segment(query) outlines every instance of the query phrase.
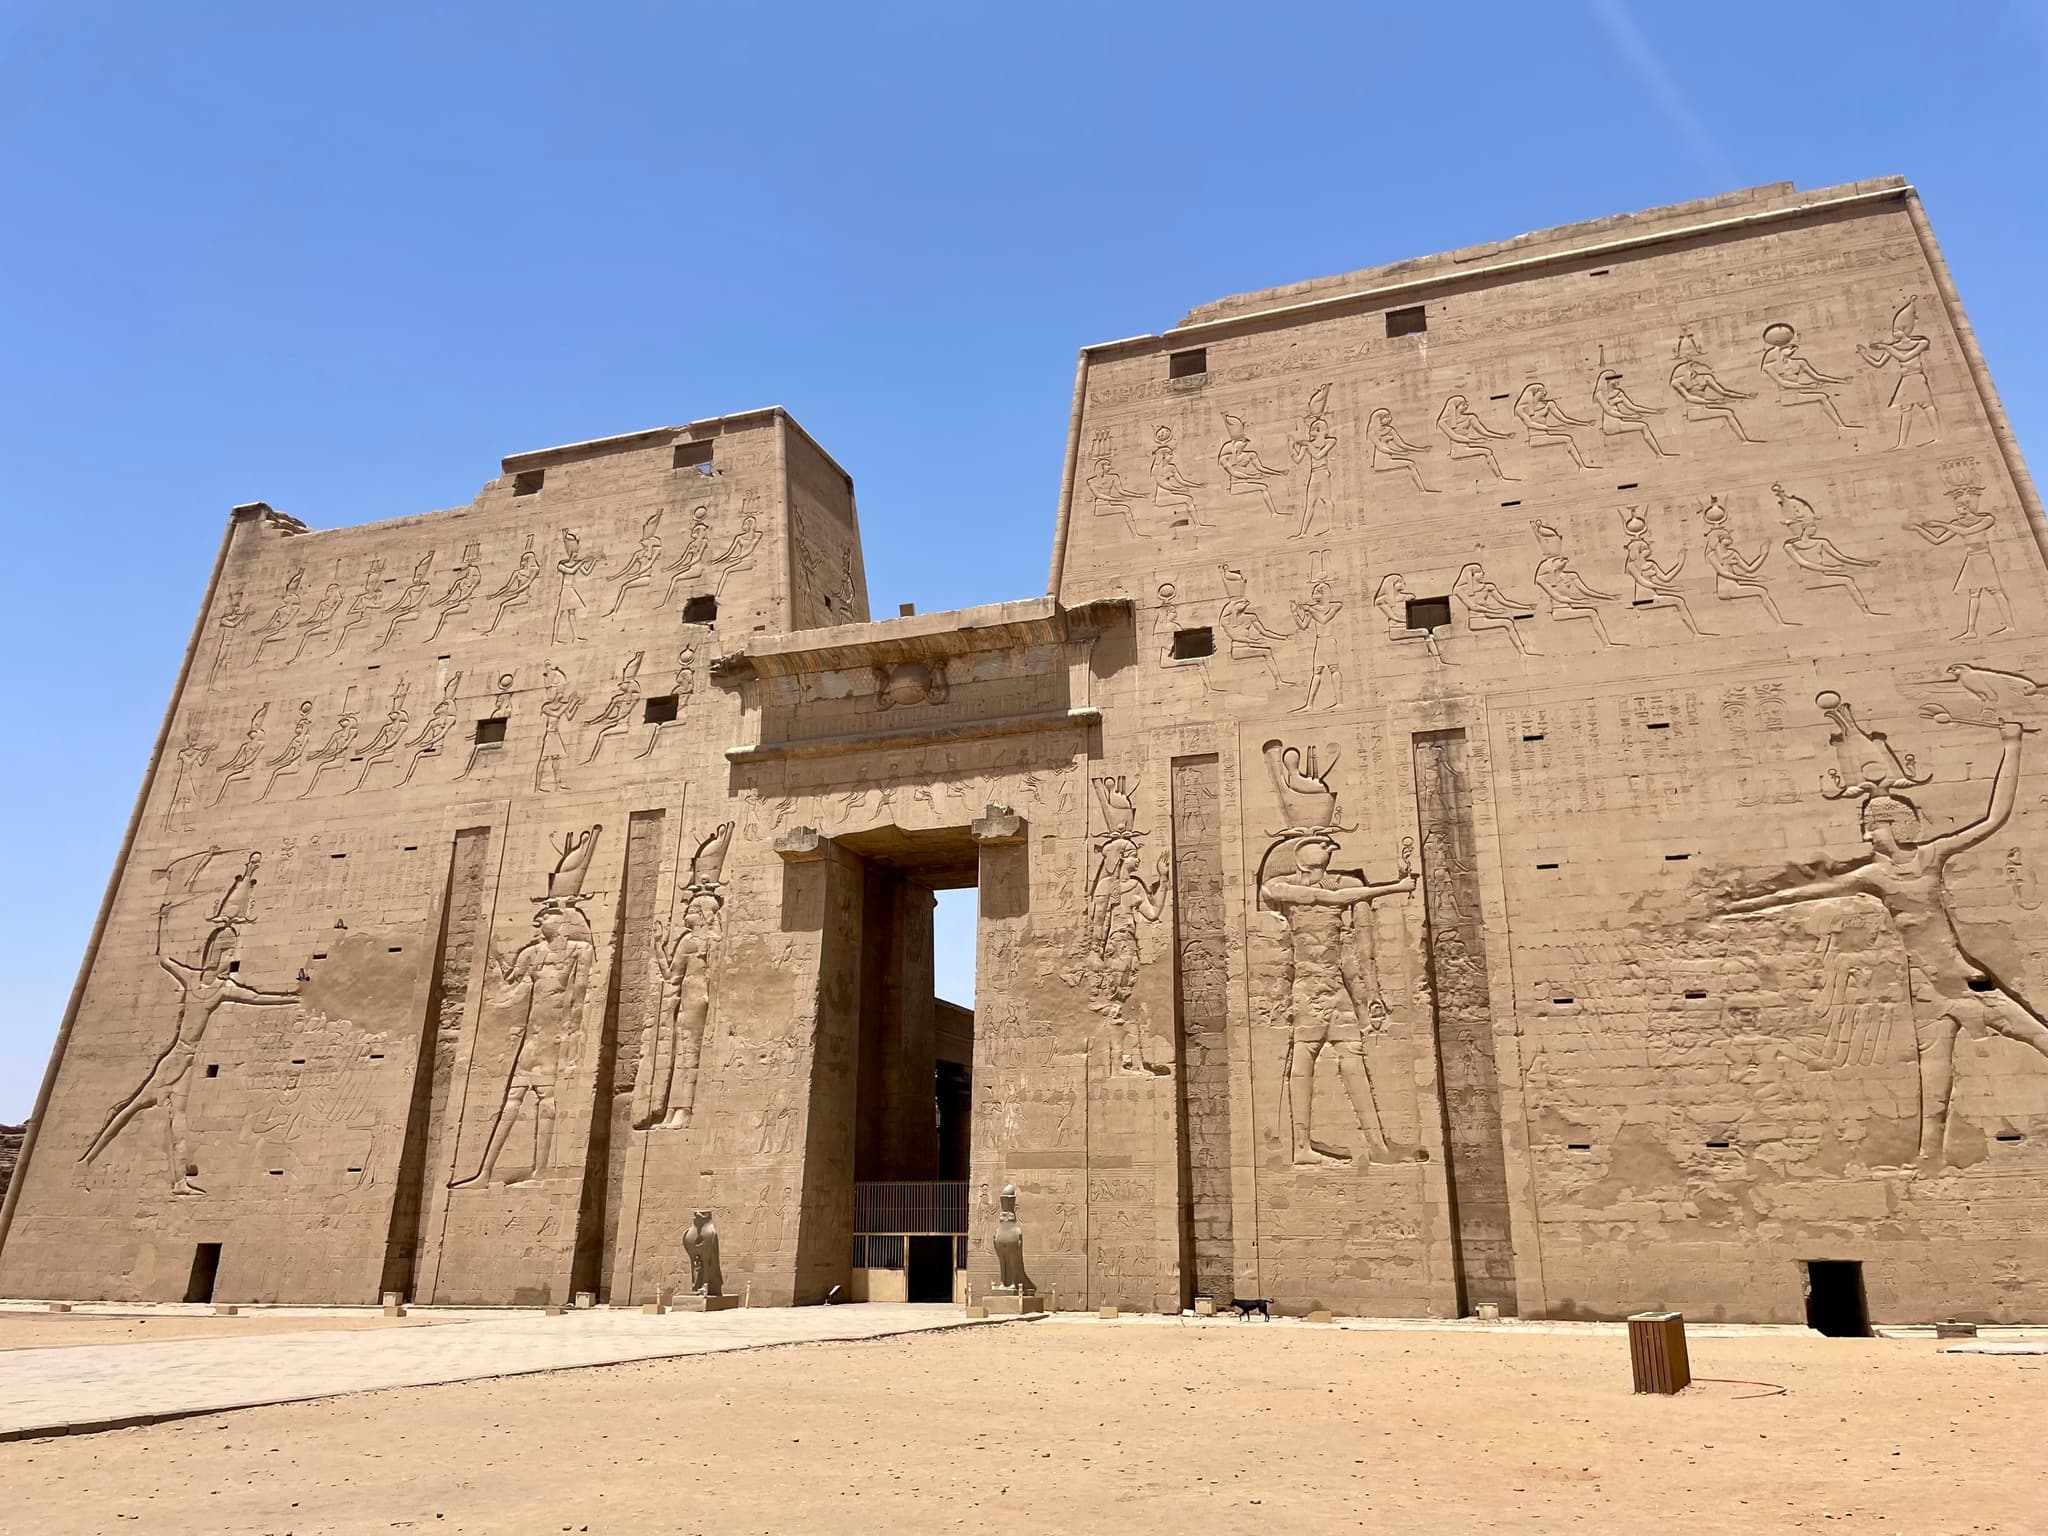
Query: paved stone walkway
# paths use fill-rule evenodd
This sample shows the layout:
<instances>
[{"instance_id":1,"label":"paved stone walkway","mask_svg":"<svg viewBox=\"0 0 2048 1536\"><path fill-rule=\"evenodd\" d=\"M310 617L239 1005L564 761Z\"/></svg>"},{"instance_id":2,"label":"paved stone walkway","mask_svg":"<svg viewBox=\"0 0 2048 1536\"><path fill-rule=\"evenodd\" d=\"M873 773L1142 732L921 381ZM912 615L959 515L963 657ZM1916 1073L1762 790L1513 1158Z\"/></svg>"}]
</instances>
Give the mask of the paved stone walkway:
<instances>
[{"instance_id":1,"label":"paved stone walkway","mask_svg":"<svg viewBox=\"0 0 2048 1536\"><path fill-rule=\"evenodd\" d=\"M787 1344L850 1341L998 1322L969 1321L957 1307L889 1304L741 1309L716 1314L668 1313L603 1309L550 1317L537 1313L461 1314L444 1325L364 1331L301 1332L0 1351L0 1441L96 1431L186 1416L370 1390L437 1384Z\"/></svg>"}]
</instances>

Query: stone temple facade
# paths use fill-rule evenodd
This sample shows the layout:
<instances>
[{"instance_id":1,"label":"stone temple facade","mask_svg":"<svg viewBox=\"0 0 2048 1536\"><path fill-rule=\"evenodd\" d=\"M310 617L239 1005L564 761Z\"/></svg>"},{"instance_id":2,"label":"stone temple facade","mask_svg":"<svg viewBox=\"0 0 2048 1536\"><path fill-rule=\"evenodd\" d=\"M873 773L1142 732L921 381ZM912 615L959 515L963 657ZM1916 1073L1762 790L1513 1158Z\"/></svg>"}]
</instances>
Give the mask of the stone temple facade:
<instances>
[{"instance_id":1,"label":"stone temple facade","mask_svg":"<svg viewBox=\"0 0 2048 1536\"><path fill-rule=\"evenodd\" d=\"M1169 331L1083 350L1046 595L964 612L870 619L851 479L778 408L514 456L468 507L317 533L261 503L234 509L0 1227L0 1295L235 1300L632 1303L686 1278L692 1211L714 1211L726 1289L762 1305L989 1290L1001 1192L1013 1185L1031 1285L1059 1305L1178 1310L1202 1295L1368 1314L1608 1317L1660 1305L1706 1319L2048 1319L2048 579L2041 510L1917 198L1894 179L1807 193L1775 186L1208 304ZM932 1001L932 891L978 886L978 994L972 1015Z\"/></svg>"}]
</instances>

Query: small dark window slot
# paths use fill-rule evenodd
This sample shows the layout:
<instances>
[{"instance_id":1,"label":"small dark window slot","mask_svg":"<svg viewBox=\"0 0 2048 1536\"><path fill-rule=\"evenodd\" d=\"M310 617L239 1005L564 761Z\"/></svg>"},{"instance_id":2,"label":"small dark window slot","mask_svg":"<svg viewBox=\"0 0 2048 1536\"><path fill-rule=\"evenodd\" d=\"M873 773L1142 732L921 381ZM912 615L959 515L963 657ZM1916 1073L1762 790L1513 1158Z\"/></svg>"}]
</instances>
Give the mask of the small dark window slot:
<instances>
[{"instance_id":1,"label":"small dark window slot","mask_svg":"<svg viewBox=\"0 0 2048 1536\"><path fill-rule=\"evenodd\" d=\"M270 1176L277 1177L283 1177L283 1169L270 1169L268 1172Z\"/></svg>"},{"instance_id":2,"label":"small dark window slot","mask_svg":"<svg viewBox=\"0 0 2048 1536\"><path fill-rule=\"evenodd\" d=\"M531 470L515 473L513 496L528 496L540 492L544 484L545 470Z\"/></svg>"},{"instance_id":3,"label":"small dark window slot","mask_svg":"<svg viewBox=\"0 0 2048 1536\"><path fill-rule=\"evenodd\" d=\"M1579 1152L1586 1152L1591 1150L1591 1143L1567 1143L1568 1150Z\"/></svg>"},{"instance_id":4,"label":"small dark window slot","mask_svg":"<svg viewBox=\"0 0 2048 1536\"><path fill-rule=\"evenodd\" d=\"M1663 856L1666 862L1677 862L1689 860L1690 854L1686 852L1670 853Z\"/></svg>"},{"instance_id":5,"label":"small dark window slot","mask_svg":"<svg viewBox=\"0 0 2048 1536\"><path fill-rule=\"evenodd\" d=\"M376 1052L369 1053L369 1059L373 1061L380 1061L385 1059L384 1053Z\"/></svg>"},{"instance_id":6,"label":"small dark window slot","mask_svg":"<svg viewBox=\"0 0 2048 1536\"><path fill-rule=\"evenodd\" d=\"M1591 271L1588 275L1592 277L1603 277L1610 274L1611 269L1602 268Z\"/></svg>"},{"instance_id":7,"label":"small dark window slot","mask_svg":"<svg viewBox=\"0 0 2048 1536\"><path fill-rule=\"evenodd\" d=\"M1519 507L1522 503L1519 499L1503 501L1500 505L1504 509Z\"/></svg>"},{"instance_id":8,"label":"small dark window slot","mask_svg":"<svg viewBox=\"0 0 2048 1536\"><path fill-rule=\"evenodd\" d=\"M348 855L344 852L336 852L329 855L332 860L338 860L345 859Z\"/></svg>"},{"instance_id":9,"label":"small dark window slot","mask_svg":"<svg viewBox=\"0 0 2048 1536\"><path fill-rule=\"evenodd\" d=\"M417 845L404 845L402 851L409 852L417 851Z\"/></svg>"},{"instance_id":10,"label":"small dark window slot","mask_svg":"<svg viewBox=\"0 0 2048 1536\"><path fill-rule=\"evenodd\" d=\"M402 953L402 947L394 947L396 946L387 948L387 953L394 954L398 954Z\"/></svg>"},{"instance_id":11,"label":"small dark window slot","mask_svg":"<svg viewBox=\"0 0 2048 1536\"><path fill-rule=\"evenodd\" d=\"M329 957L326 952L315 952L311 958L315 960L324 960Z\"/></svg>"},{"instance_id":12,"label":"small dark window slot","mask_svg":"<svg viewBox=\"0 0 2048 1536\"><path fill-rule=\"evenodd\" d=\"M1649 722L1646 727L1651 730L1666 730L1670 728L1670 722L1665 721L1663 722Z\"/></svg>"},{"instance_id":13,"label":"small dark window slot","mask_svg":"<svg viewBox=\"0 0 2048 1536\"><path fill-rule=\"evenodd\" d=\"M502 744L506 738L509 717L489 717L480 719L476 723L473 740L476 745Z\"/></svg>"},{"instance_id":14,"label":"small dark window slot","mask_svg":"<svg viewBox=\"0 0 2048 1536\"><path fill-rule=\"evenodd\" d=\"M1705 990L1690 989L1685 991L1683 995L1686 1000L1705 1000L1708 994Z\"/></svg>"},{"instance_id":15,"label":"small dark window slot","mask_svg":"<svg viewBox=\"0 0 2048 1536\"><path fill-rule=\"evenodd\" d=\"M2002 1143L2018 1143L2024 1139L2023 1133L2015 1132L2000 1132L1995 1135L1995 1140Z\"/></svg>"},{"instance_id":16,"label":"small dark window slot","mask_svg":"<svg viewBox=\"0 0 2048 1536\"><path fill-rule=\"evenodd\" d=\"M823 603L828 611L834 610L834 601L831 594L825 594L823 597Z\"/></svg>"},{"instance_id":17,"label":"small dark window slot","mask_svg":"<svg viewBox=\"0 0 2048 1536\"><path fill-rule=\"evenodd\" d=\"M1542 742L1545 738L1543 733L1532 733L1523 735L1522 739L1525 743Z\"/></svg>"},{"instance_id":18,"label":"small dark window slot","mask_svg":"<svg viewBox=\"0 0 2048 1536\"><path fill-rule=\"evenodd\" d=\"M1205 375L1207 371L1206 348L1193 348L1169 354L1169 379L1191 378Z\"/></svg>"},{"instance_id":19,"label":"small dark window slot","mask_svg":"<svg viewBox=\"0 0 2048 1536\"><path fill-rule=\"evenodd\" d=\"M1968 979L1968 985L1971 990L1978 992L1988 992L1997 990L1997 983L1990 978L1982 976L1973 976Z\"/></svg>"},{"instance_id":20,"label":"small dark window slot","mask_svg":"<svg viewBox=\"0 0 2048 1536\"><path fill-rule=\"evenodd\" d=\"M643 723L658 724L671 723L679 717L679 696L671 694L646 698L643 705Z\"/></svg>"},{"instance_id":21,"label":"small dark window slot","mask_svg":"<svg viewBox=\"0 0 2048 1536\"><path fill-rule=\"evenodd\" d=\"M446 661L452 659L452 654L442 654L435 658L439 661Z\"/></svg>"},{"instance_id":22,"label":"small dark window slot","mask_svg":"<svg viewBox=\"0 0 2048 1536\"><path fill-rule=\"evenodd\" d=\"M229 961L227 968L228 974L235 974L239 972L240 964L239 959Z\"/></svg>"},{"instance_id":23,"label":"small dark window slot","mask_svg":"<svg viewBox=\"0 0 2048 1536\"><path fill-rule=\"evenodd\" d=\"M1633 482L1617 485L1617 490L1632 490L1638 488L1638 483Z\"/></svg>"},{"instance_id":24,"label":"small dark window slot","mask_svg":"<svg viewBox=\"0 0 2048 1536\"><path fill-rule=\"evenodd\" d=\"M306 1060L303 1058L292 1058L290 1064L296 1065L304 1065Z\"/></svg>"},{"instance_id":25,"label":"small dark window slot","mask_svg":"<svg viewBox=\"0 0 2048 1536\"><path fill-rule=\"evenodd\" d=\"M349 1173L360 1173L364 1170L359 1166L348 1166L345 1171Z\"/></svg>"},{"instance_id":26,"label":"small dark window slot","mask_svg":"<svg viewBox=\"0 0 2048 1536\"><path fill-rule=\"evenodd\" d=\"M372 663L367 666L366 670L379 670L382 664Z\"/></svg>"},{"instance_id":27,"label":"small dark window slot","mask_svg":"<svg viewBox=\"0 0 2048 1536\"><path fill-rule=\"evenodd\" d=\"M718 601L715 595L706 594L688 598L683 609L682 622L689 624L711 624L717 619Z\"/></svg>"},{"instance_id":28,"label":"small dark window slot","mask_svg":"<svg viewBox=\"0 0 2048 1536\"><path fill-rule=\"evenodd\" d=\"M210 1063L206 1065L205 1074L206 1078L217 1078L219 1074L219 1063Z\"/></svg>"},{"instance_id":29,"label":"small dark window slot","mask_svg":"<svg viewBox=\"0 0 2048 1536\"><path fill-rule=\"evenodd\" d=\"M1413 306L1385 312L1385 330L1387 337L1394 338L1426 332L1427 327L1426 306Z\"/></svg>"},{"instance_id":30,"label":"small dark window slot","mask_svg":"<svg viewBox=\"0 0 2048 1536\"><path fill-rule=\"evenodd\" d=\"M1207 627L1176 630L1172 639L1171 654L1173 659L1192 659L1211 656L1215 653L1213 630Z\"/></svg>"},{"instance_id":31,"label":"small dark window slot","mask_svg":"<svg viewBox=\"0 0 2048 1536\"><path fill-rule=\"evenodd\" d=\"M713 456L714 446L711 440L681 442L674 446L672 462L675 469L695 469L699 474L708 475L713 473Z\"/></svg>"},{"instance_id":32,"label":"small dark window slot","mask_svg":"<svg viewBox=\"0 0 2048 1536\"><path fill-rule=\"evenodd\" d=\"M1573 996L1566 996L1556 996L1551 999L1552 1003L1557 1006L1571 1006L1576 1002Z\"/></svg>"},{"instance_id":33,"label":"small dark window slot","mask_svg":"<svg viewBox=\"0 0 2048 1536\"><path fill-rule=\"evenodd\" d=\"M1450 601L1448 596L1422 598L1409 598L1406 604L1406 619L1409 629L1431 629L1448 627L1451 621Z\"/></svg>"},{"instance_id":34,"label":"small dark window slot","mask_svg":"<svg viewBox=\"0 0 2048 1536\"><path fill-rule=\"evenodd\" d=\"M1510 399L1510 395L1505 393L1491 395L1489 398L1492 402L1503 402Z\"/></svg>"},{"instance_id":35,"label":"small dark window slot","mask_svg":"<svg viewBox=\"0 0 2048 1536\"><path fill-rule=\"evenodd\" d=\"M1731 1143L1725 1140L1710 1140L1705 1143L1706 1148L1717 1150L1726 1150L1730 1148Z\"/></svg>"},{"instance_id":36,"label":"small dark window slot","mask_svg":"<svg viewBox=\"0 0 2048 1536\"><path fill-rule=\"evenodd\" d=\"M1544 862L1536 864L1536 868L1540 871L1545 870L1557 870L1561 865L1557 862Z\"/></svg>"}]
</instances>

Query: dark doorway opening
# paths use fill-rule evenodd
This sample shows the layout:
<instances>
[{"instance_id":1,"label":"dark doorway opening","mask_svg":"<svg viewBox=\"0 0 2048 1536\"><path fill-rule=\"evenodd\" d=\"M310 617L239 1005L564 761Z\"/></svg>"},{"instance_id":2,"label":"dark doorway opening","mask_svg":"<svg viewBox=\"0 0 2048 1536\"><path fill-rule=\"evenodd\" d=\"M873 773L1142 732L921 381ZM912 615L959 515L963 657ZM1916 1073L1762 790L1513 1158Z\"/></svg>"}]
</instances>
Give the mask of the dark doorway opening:
<instances>
[{"instance_id":1,"label":"dark doorway opening","mask_svg":"<svg viewBox=\"0 0 2048 1536\"><path fill-rule=\"evenodd\" d=\"M1806 1318L1808 1326L1826 1337L1867 1337L1871 1335L1860 1261L1819 1261L1806 1261Z\"/></svg>"},{"instance_id":2,"label":"dark doorway opening","mask_svg":"<svg viewBox=\"0 0 2048 1536\"><path fill-rule=\"evenodd\" d=\"M204 1303L213 1301L222 1245L218 1243L201 1243L196 1246L184 1299L188 1303Z\"/></svg>"},{"instance_id":3,"label":"dark doorway opening","mask_svg":"<svg viewBox=\"0 0 2048 1536\"><path fill-rule=\"evenodd\" d=\"M912 1235L907 1240L907 1300L914 1303L950 1303L954 1298L954 1237L945 1235Z\"/></svg>"}]
</instances>

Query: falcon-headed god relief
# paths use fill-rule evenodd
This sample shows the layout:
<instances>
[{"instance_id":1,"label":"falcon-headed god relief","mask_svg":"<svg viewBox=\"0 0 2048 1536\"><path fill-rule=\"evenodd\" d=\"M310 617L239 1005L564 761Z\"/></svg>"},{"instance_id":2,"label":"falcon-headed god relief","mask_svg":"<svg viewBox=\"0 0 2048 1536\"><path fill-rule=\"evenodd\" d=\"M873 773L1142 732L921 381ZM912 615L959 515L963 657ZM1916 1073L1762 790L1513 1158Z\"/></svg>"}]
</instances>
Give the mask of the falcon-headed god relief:
<instances>
[{"instance_id":1,"label":"falcon-headed god relief","mask_svg":"<svg viewBox=\"0 0 2048 1536\"><path fill-rule=\"evenodd\" d=\"M534 1122L534 1142L528 1178L540 1178L557 1165L555 1139L557 1093L562 1078L576 1070L582 1054L585 1004L595 957L594 935L580 904L589 898L582 888L602 827L597 825L566 836L532 923L538 931L507 963L491 956L507 1004L519 1004L508 1079L476 1172L450 1182L450 1189L494 1183L497 1164L522 1112L530 1112Z\"/></svg>"},{"instance_id":2,"label":"falcon-headed god relief","mask_svg":"<svg viewBox=\"0 0 2048 1536\"><path fill-rule=\"evenodd\" d=\"M1370 1163L1407 1162L1423 1154L1391 1145L1385 1136L1366 1058L1366 1041L1385 1032L1390 1009L1379 994L1369 912L1371 902L1416 890L1411 844L1403 845L1401 871L1392 881L1370 882L1361 871L1333 871L1329 864L1339 848L1336 795L1327 782L1336 753L1319 769L1314 753L1273 740L1262 749L1289 826L1280 832L1262 859L1258 875L1258 907L1279 915L1286 933L1288 1043L1282 1071L1291 1160L1298 1166L1349 1165L1356 1157L1348 1147L1316 1136L1313 1121L1316 1065L1326 1049L1332 1052Z\"/></svg>"}]
</instances>

